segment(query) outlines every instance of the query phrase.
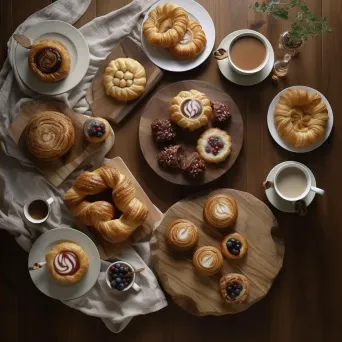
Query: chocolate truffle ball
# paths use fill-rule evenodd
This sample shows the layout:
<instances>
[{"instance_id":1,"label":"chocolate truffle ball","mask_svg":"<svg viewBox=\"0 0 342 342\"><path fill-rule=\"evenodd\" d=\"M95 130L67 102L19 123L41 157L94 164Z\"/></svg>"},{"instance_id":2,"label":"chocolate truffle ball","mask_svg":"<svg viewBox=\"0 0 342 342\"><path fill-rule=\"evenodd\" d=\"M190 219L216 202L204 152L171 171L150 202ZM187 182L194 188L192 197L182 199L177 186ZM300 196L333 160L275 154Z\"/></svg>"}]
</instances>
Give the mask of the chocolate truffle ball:
<instances>
[{"instance_id":1,"label":"chocolate truffle ball","mask_svg":"<svg viewBox=\"0 0 342 342\"><path fill-rule=\"evenodd\" d=\"M157 119L152 122L151 126L152 134L154 138L157 143L163 143L161 144L171 143L176 136L176 132L171 122L171 120L163 120Z\"/></svg>"},{"instance_id":2,"label":"chocolate truffle ball","mask_svg":"<svg viewBox=\"0 0 342 342\"><path fill-rule=\"evenodd\" d=\"M166 147L160 152L158 154L158 162L160 166L164 168L178 170L181 166L184 150L181 145L173 145L175 146Z\"/></svg>"}]
</instances>

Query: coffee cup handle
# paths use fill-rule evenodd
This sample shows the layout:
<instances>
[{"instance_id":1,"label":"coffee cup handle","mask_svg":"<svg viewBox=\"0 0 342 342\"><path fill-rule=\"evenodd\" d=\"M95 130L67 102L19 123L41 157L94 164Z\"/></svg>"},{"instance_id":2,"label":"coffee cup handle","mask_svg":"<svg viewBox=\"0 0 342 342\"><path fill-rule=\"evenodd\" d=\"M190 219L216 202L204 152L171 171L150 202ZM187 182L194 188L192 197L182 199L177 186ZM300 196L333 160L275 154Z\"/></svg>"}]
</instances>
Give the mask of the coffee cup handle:
<instances>
[{"instance_id":1,"label":"coffee cup handle","mask_svg":"<svg viewBox=\"0 0 342 342\"><path fill-rule=\"evenodd\" d=\"M137 284L134 282L132 286L132 287L136 292L140 292L141 291L141 287Z\"/></svg>"},{"instance_id":2,"label":"coffee cup handle","mask_svg":"<svg viewBox=\"0 0 342 342\"><path fill-rule=\"evenodd\" d=\"M216 50L213 53L214 58L218 60L222 60L228 57L228 52L224 48L220 48Z\"/></svg>"},{"instance_id":3,"label":"coffee cup handle","mask_svg":"<svg viewBox=\"0 0 342 342\"><path fill-rule=\"evenodd\" d=\"M324 195L325 193L326 192L322 189L312 186L311 187L311 191L312 191L320 195Z\"/></svg>"},{"instance_id":4,"label":"coffee cup handle","mask_svg":"<svg viewBox=\"0 0 342 342\"><path fill-rule=\"evenodd\" d=\"M54 198L53 197L49 197L51 198L47 199L47 203L50 205L54 202Z\"/></svg>"}]
</instances>

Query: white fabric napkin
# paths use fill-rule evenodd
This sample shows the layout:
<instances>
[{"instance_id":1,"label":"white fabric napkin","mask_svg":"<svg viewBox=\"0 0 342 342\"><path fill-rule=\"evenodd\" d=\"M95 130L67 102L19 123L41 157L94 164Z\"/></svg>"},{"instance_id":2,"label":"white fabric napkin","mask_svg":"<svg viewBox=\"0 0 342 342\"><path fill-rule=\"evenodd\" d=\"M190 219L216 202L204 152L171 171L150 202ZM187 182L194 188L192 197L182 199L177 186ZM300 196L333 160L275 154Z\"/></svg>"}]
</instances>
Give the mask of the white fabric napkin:
<instances>
[{"instance_id":1,"label":"white fabric napkin","mask_svg":"<svg viewBox=\"0 0 342 342\"><path fill-rule=\"evenodd\" d=\"M0 227L14 234L17 241L28 252L32 244L39 234L59 226L73 227L73 219L63 203L64 191L68 189L81 170L74 173L68 180L63 183L61 188L56 188L49 184L26 157L20 151L7 134L7 129L16 116L21 105L25 102L44 97L27 88L22 82L16 70L14 56L16 42L11 38L8 43L8 57L0 73L0 131L2 144L0 170L0 179L3 191L1 200L0 215ZM100 317L111 331L118 332L125 328L132 317L156 311L167 305L165 297L159 286L156 278L147 265L150 261L150 250L148 242L141 242L118 255L118 259L124 259L136 267L146 267L145 271L137 277L137 282L142 286L142 291L136 295L130 291L123 293L112 292L104 282L104 272L108 266L109 262L102 262L99 280L93 289L81 298L64 302L67 305L93 316ZM76 112L91 114L85 95L101 61L105 59L117 42L122 38L130 35L139 41L139 31L141 27L142 15L156 0L134 0L132 3L118 10L96 19L81 28L82 33L88 42L91 60L89 68L85 77L75 88L67 93L53 97L71 106ZM71 24L75 23L87 9L92 0L59 0L31 16L21 25L16 29L15 33L22 34L29 27L38 23L43 20L51 19L65 21ZM40 196L47 198L53 196L55 200L49 220L42 226L33 225L24 220L23 209L24 203L35 196Z\"/></svg>"}]
</instances>

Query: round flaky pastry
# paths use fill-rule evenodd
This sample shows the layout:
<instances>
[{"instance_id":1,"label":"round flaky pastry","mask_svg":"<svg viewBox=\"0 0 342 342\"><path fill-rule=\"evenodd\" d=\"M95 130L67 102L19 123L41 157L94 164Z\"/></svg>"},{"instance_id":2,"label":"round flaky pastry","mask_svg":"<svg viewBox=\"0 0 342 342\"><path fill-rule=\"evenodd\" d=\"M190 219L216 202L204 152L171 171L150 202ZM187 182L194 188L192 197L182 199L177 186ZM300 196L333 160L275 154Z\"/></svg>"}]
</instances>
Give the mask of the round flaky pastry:
<instances>
[{"instance_id":1,"label":"round flaky pastry","mask_svg":"<svg viewBox=\"0 0 342 342\"><path fill-rule=\"evenodd\" d=\"M233 225L237 219L238 213L238 208L235 200L227 195L219 194L210 197L204 205L203 212L204 220L210 225L218 229L222 229L227 228Z\"/></svg>"},{"instance_id":2,"label":"round flaky pastry","mask_svg":"<svg viewBox=\"0 0 342 342\"><path fill-rule=\"evenodd\" d=\"M47 253L45 257L47 264L48 269L51 276L59 282L64 284L73 283L77 283L84 277L88 270L88 265L89 263L87 254L84 251L78 244L71 242L63 242L56 245Z\"/></svg>"},{"instance_id":3,"label":"round flaky pastry","mask_svg":"<svg viewBox=\"0 0 342 342\"><path fill-rule=\"evenodd\" d=\"M216 128L212 128L205 131L200 137L197 143L197 151L206 162L211 163L219 163L225 160L231 154L232 146L232 140L229 134L221 129Z\"/></svg>"},{"instance_id":4,"label":"round flaky pastry","mask_svg":"<svg viewBox=\"0 0 342 342\"><path fill-rule=\"evenodd\" d=\"M136 198L135 189L129 178L124 175L117 169L110 166L104 166L91 172L86 171L77 178L72 188L65 193L64 202L74 216L78 218L81 223L85 225L94 227L105 239L113 243L118 243L128 239L131 235L146 219L148 215L148 210L146 206ZM85 196L99 194L107 189L112 189L112 196L114 204L122 213L120 219L114 219L115 210L112 204L105 201L89 202L85 200Z\"/></svg>"},{"instance_id":5,"label":"round flaky pastry","mask_svg":"<svg viewBox=\"0 0 342 342\"><path fill-rule=\"evenodd\" d=\"M223 276L220 280L220 293L222 297L227 303L232 304L240 304L246 302L248 298L249 292L249 281L244 275L235 273L231 273Z\"/></svg>"},{"instance_id":6,"label":"round flaky pastry","mask_svg":"<svg viewBox=\"0 0 342 342\"><path fill-rule=\"evenodd\" d=\"M203 52L205 48L207 40L204 32L200 24L191 20L189 20L188 26L186 31L184 35L177 45L169 49L169 51L172 55L178 59L183 60L189 60L193 59Z\"/></svg>"},{"instance_id":7,"label":"round flaky pastry","mask_svg":"<svg viewBox=\"0 0 342 342\"><path fill-rule=\"evenodd\" d=\"M326 105L320 95L316 93L310 93L305 89L297 88L287 90L283 95L281 95L278 103L275 108L274 117L275 125L278 132L284 139L287 142L295 147L303 147L311 145L324 135L328 119L329 119L328 113Z\"/></svg>"},{"instance_id":8,"label":"round flaky pastry","mask_svg":"<svg viewBox=\"0 0 342 342\"><path fill-rule=\"evenodd\" d=\"M170 246L178 250L183 251L189 250L197 244L199 237L198 229L195 224L190 221L184 219L180 219L170 223L172 224L168 227L167 236L167 241Z\"/></svg>"},{"instance_id":9,"label":"round flaky pastry","mask_svg":"<svg viewBox=\"0 0 342 342\"><path fill-rule=\"evenodd\" d=\"M133 59L129 58L120 58L111 61L108 66L105 70L103 80L104 85L106 94L120 101L129 101L133 100L137 98L144 92L146 83L146 73L144 67L137 61Z\"/></svg>"},{"instance_id":10,"label":"round flaky pastry","mask_svg":"<svg viewBox=\"0 0 342 342\"><path fill-rule=\"evenodd\" d=\"M30 70L41 80L47 82L56 82L66 78L70 71L70 64L71 62L69 53L67 49L61 42L54 40L43 40L33 45L33 46L30 50L28 58L28 65Z\"/></svg>"},{"instance_id":11,"label":"round flaky pastry","mask_svg":"<svg viewBox=\"0 0 342 342\"><path fill-rule=\"evenodd\" d=\"M42 160L48 161L59 158L68 152L74 144L75 140L75 131L71 120L65 115L61 113L52 111L46 111L35 115L29 122L25 130L25 138L28 150L35 157Z\"/></svg>"},{"instance_id":12,"label":"round flaky pastry","mask_svg":"<svg viewBox=\"0 0 342 342\"><path fill-rule=\"evenodd\" d=\"M193 256L193 264L197 271L202 275L211 276L219 272L223 266L223 258L221 252L217 248L210 246L203 246L197 250Z\"/></svg>"},{"instance_id":13,"label":"round flaky pastry","mask_svg":"<svg viewBox=\"0 0 342 342\"><path fill-rule=\"evenodd\" d=\"M204 126L207 125L208 121L212 113L212 109L210 100L206 96L205 94L200 92L196 90L191 90L189 91L181 91L177 96L172 99L172 104L170 108L170 114L171 120L182 128L186 128L192 131Z\"/></svg>"},{"instance_id":14,"label":"round flaky pastry","mask_svg":"<svg viewBox=\"0 0 342 342\"><path fill-rule=\"evenodd\" d=\"M188 23L188 16L185 10L181 7L172 3L166 3L158 6L150 12L148 17L143 25L143 32L147 40L151 45L168 48L176 46L183 37L186 31Z\"/></svg>"},{"instance_id":15,"label":"round flaky pastry","mask_svg":"<svg viewBox=\"0 0 342 342\"><path fill-rule=\"evenodd\" d=\"M228 258L229 259L239 259L245 256L247 252L248 248L248 245L246 240L241 234L237 233L234 233L230 234L224 238L221 244L221 251L224 257Z\"/></svg>"}]
</instances>

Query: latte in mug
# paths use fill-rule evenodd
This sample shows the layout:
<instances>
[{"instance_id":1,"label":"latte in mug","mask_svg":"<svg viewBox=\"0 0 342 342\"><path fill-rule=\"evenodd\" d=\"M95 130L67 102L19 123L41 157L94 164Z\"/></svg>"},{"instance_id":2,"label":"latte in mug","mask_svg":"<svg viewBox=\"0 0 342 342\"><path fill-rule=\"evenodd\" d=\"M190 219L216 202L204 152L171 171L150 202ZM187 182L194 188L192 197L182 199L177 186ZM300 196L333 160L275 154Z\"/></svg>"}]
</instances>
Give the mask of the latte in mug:
<instances>
[{"instance_id":1,"label":"latte in mug","mask_svg":"<svg viewBox=\"0 0 342 342\"><path fill-rule=\"evenodd\" d=\"M284 196L288 198L297 198L301 196L305 192L307 188L307 177L301 169L297 168L286 168L280 172L277 178L277 186L280 193Z\"/></svg>"}]
</instances>

